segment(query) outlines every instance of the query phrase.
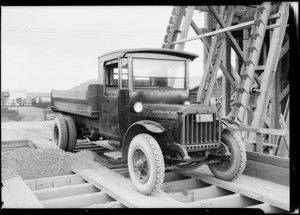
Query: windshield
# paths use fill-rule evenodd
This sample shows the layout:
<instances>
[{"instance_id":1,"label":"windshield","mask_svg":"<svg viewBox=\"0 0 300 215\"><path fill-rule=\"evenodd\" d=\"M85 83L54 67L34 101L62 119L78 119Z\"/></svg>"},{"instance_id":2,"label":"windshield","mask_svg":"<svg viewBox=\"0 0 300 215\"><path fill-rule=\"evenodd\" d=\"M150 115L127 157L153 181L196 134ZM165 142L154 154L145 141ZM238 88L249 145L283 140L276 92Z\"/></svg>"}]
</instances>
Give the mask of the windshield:
<instances>
[{"instance_id":1,"label":"windshield","mask_svg":"<svg viewBox=\"0 0 300 215\"><path fill-rule=\"evenodd\" d=\"M159 89L163 88L172 89L185 89L185 61L166 60L156 59L145 59L133 58L133 88L144 88Z\"/></svg>"}]
</instances>

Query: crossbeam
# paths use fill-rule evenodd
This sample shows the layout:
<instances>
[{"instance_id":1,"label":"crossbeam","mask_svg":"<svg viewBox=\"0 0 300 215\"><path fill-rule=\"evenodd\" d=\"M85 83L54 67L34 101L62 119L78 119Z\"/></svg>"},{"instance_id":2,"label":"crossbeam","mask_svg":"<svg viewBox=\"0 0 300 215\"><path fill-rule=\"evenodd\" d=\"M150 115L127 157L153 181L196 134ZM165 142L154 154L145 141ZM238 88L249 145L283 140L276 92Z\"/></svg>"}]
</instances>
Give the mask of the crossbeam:
<instances>
[{"instance_id":1,"label":"crossbeam","mask_svg":"<svg viewBox=\"0 0 300 215\"><path fill-rule=\"evenodd\" d=\"M173 42L170 44L176 44L183 43L189 41L195 40L207 37L217 35L215 34L225 33L229 31L239 30L242 29L247 28L255 24L254 20L253 20L251 21L250 21L239 24L232 26L227 27L217 30L209 32L201 33L203 34L192 37L184 39L181 39Z\"/></svg>"},{"instance_id":2,"label":"crossbeam","mask_svg":"<svg viewBox=\"0 0 300 215\"><path fill-rule=\"evenodd\" d=\"M244 56L243 52L235 40L233 36L229 31L225 31L226 34L229 38L232 44L232 47L235 51L239 57L239 58L243 60L244 63L245 59L244 61ZM220 17L217 11L214 6L208 6L208 7L217 21L223 29L226 28L226 24L224 22Z\"/></svg>"}]
</instances>

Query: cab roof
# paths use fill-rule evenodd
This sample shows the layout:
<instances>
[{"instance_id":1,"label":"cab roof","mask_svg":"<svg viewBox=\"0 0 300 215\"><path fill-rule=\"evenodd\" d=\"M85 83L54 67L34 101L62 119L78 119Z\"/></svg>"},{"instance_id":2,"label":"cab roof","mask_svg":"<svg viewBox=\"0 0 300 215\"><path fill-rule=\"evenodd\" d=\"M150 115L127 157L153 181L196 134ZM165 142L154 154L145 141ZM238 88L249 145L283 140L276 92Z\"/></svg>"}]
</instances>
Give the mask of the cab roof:
<instances>
[{"instance_id":1,"label":"cab roof","mask_svg":"<svg viewBox=\"0 0 300 215\"><path fill-rule=\"evenodd\" d=\"M140 48L138 49L126 49L113 51L105 54L98 57L98 59L103 59L104 61L114 59L118 57L124 57L127 55L125 54L136 53L146 53L161 54L174 56L181 57L188 59L193 60L198 57L198 55L193 53L182 51L177 51L172 49L160 48Z\"/></svg>"}]
</instances>

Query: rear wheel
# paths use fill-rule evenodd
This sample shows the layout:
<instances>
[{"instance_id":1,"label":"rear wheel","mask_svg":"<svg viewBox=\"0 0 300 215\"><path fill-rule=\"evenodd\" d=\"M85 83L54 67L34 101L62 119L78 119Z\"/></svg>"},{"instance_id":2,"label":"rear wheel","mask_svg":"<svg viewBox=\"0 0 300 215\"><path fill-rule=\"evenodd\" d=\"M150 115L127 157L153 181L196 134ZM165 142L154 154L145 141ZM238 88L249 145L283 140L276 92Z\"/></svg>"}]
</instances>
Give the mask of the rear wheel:
<instances>
[{"instance_id":1,"label":"rear wheel","mask_svg":"<svg viewBox=\"0 0 300 215\"><path fill-rule=\"evenodd\" d=\"M68 130L68 142L67 146L66 151L68 151L72 152L75 148L77 141L77 132L76 125L74 119L70 116L66 116L64 117L67 124Z\"/></svg>"},{"instance_id":2,"label":"rear wheel","mask_svg":"<svg viewBox=\"0 0 300 215\"><path fill-rule=\"evenodd\" d=\"M220 163L217 163L209 164L209 167L212 172L216 177L221 179L224 180L231 181L235 179L241 175L245 168L246 162L246 149L244 143L241 138L239 134L235 131L231 131L231 130L226 129L222 132L221 141L222 143L220 149L219 149L223 156ZM231 154L228 156L224 156L227 150Z\"/></svg>"},{"instance_id":3,"label":"rear wheel","mask_svg":"<svg viewBox=\"0 0 300 215\"><path fill-rule=\"evenodd\" d=\"M139 134L134 137L130 144L128 154L128 167L130 176L132 181L139 192L146 195L151 195L160 188L164 180L165 167L162 152L159 145L155 139L151 136L147 134Z\"/></svg>"},{"instance_id":4,"label":"rear wheel","mask_svg":"<svg viewBox=\"0 0 300 215\"><path fill-rule=\"evenodd\" d=\"M68 129L66 121L63 116L57 116L54 121L53 132L53 139L57 147L63 149L61 150L66 150L68 142Z\"/></svg>"}]
</instances>

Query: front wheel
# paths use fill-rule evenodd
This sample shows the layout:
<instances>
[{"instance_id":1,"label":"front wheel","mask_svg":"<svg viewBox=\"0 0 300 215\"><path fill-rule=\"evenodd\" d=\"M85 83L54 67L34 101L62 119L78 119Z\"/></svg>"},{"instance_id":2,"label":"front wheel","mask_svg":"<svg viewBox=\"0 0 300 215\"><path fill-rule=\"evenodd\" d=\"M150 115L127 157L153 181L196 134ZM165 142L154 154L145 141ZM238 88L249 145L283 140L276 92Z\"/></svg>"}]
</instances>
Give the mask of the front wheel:
<instances>
[{"instance_id":1,"label":"front wheel","mask_svg":"<svg viewBox=\"0 0 300 215\"><path fill-rule=\"evenodd\" d=\"M130 144L128 154L128 167L130 176L133 183L139 192L146 195L151 195L160 188L164 180L165 168L162 152L159 145L155 139L151 136L147 134L139 134L133 138Z\"/></svg>"},{"instance_id":2,"label":"front wheel","mask_svg":"<svg viewBox=\"0 0 300 215\"><path fill-rule=\"evenodd\" d=\"M221 141L222 143L219 149L223 155L223 156L220 163L217 163L209 164L209 167L212 172L216 177L221 179L224 180L231 181L239 177L243 172L245 168L246 164L246 149L244 143L241 138L239 134L235 131L230 131L232 130L225 129L222 133L221 137ZM225 156L226 151L229 151L230 155L229 156ZM225 148L226 146L227 150Z\"/></svg>"}]
</instances>

